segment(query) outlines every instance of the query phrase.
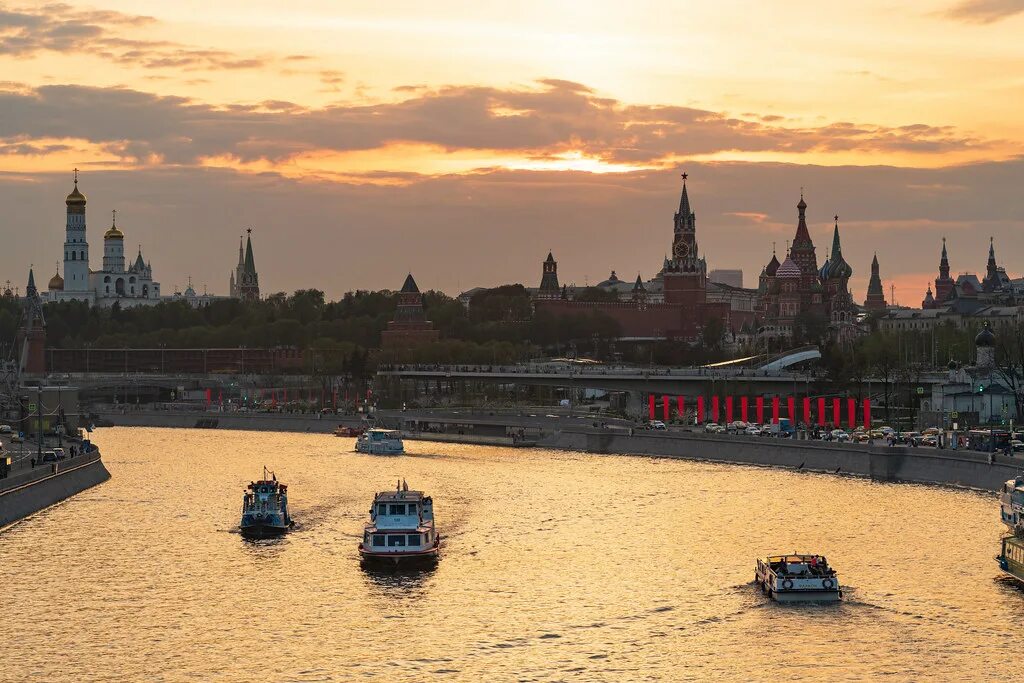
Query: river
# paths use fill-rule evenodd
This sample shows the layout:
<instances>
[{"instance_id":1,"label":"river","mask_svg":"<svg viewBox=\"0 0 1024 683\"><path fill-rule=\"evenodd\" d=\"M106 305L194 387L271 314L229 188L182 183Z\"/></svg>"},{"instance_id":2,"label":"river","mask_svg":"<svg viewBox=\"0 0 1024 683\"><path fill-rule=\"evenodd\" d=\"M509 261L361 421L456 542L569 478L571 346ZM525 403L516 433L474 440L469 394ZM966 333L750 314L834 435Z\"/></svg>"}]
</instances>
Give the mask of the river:
<instances>
[{"instance_id":1,"label":"river","mask_svg":"<svg viewBox=\"0 0 1024 683\"><path fill-rule=\"evenodd\" d=\"M381 680L523 681L1005 679L1018 675L1024 591L1000 576L995 561L1001 529L994 495L934 487L877 483L846 477L662 459L411 442L404 457L354 454L351 440L321 435L111 427L94 434L113 479L0 533L0 681L326 681ZM373 495L401 478L432 495L444 544L436 569L400 572L363 570L355 552ZM767 602L752 582L756 557L795 550L825 553L848 589L839 606L780 606ZM236 533L242 492L267 463L288 486L296 530L280 540L249 542Z\"/></svg>"}]
</instances>

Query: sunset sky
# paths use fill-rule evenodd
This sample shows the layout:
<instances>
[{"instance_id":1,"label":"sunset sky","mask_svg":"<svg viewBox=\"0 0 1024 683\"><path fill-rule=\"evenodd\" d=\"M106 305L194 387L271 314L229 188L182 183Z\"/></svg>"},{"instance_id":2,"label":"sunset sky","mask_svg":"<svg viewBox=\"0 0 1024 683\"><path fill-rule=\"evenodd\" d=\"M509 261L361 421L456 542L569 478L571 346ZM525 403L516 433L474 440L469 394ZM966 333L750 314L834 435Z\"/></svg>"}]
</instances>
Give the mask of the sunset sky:
<instances>
[{"instance_id":1,"label":"sunset sky","mask_svg":"<svg viewBox=\"0 0 1024 683\"><path fill-rule=\"evenodd\" d=\"M252 227L263 292L318 287L334 297L352 289L398 288L410 269L423 289L459 290L515 282L537 286L542 258L553 249L562 282L595 283L615 269L621 277L654 276L669 245L682 170L687 170L700 247L711 268L741 268L750 287L777 243L780 259L795 230L796 206L802 186L820 262L828 251L833 215L838 213L855 300L863 301L872 252L878 252L887 299L893 282L899 304L918 305L936 271L942 236L947 236L953 270L983 272L990 234L1011 277L1020 276L1024 229L1024 0L805 2L416 2L109 0L94 4L0 3L0 277L22 285L30 262L45 283L62 254L64 206L74 166L80 169L95 268L113 208L132 254L140 244L166 294L192 280L197 288L225 294L243 229Z\"/></svg>"}]
</instances>

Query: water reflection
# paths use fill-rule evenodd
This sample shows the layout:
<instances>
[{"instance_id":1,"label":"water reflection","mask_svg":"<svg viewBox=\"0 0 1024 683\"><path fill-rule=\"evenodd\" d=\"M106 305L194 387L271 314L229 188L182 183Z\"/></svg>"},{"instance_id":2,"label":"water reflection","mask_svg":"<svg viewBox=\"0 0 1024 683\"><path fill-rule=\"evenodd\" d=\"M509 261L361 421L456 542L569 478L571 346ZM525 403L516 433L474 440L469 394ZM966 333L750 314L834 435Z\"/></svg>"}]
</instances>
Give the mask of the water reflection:
<instances>
[{"instance_id":1,"label":"water reflection","mask_svg":"<svg viewBox=\"0 0 1024 683\"><path fill-rule=\"evenodd\" d=\"M423 588L426 584L436 573L438 562L423 562L416 564L406 564L390 565L378 562L361 561L360 566L362 573L370 586L377 588L393 589L399 591L410 591Z\"/></svg>"}]
</instances>

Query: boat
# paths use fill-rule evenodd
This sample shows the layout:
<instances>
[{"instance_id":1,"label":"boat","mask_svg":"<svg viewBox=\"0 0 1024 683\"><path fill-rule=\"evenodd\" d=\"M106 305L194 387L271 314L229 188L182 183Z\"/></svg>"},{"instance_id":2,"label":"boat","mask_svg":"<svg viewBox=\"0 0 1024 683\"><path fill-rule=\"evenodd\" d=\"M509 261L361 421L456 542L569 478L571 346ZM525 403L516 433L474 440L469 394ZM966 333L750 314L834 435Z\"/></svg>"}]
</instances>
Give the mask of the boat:
<instances>
[{"instance_id":1,"label":"boat","mask_svg":"<svg viewBox=\"0 0 1024 683\"><path fill-rule=\"evenodd\" d=\"M364 429L360 427L352 427L343 425L339 425L334 431L334 435L337 437L357 437L364 433Z\"/></svg>"},{"instance_id":2,"label":"boat","mask_svg":"<svg viewBox=\"0 0 1024 683\"><path fill-rule=\"evenodd\" d=\"M276 475L264 466L262 479L249 483L243 498L242 513L240 528L242 535L251 538L264 538L280 535L287 532L294 524L289 514L287 504L287 486L276 479Z\"/></svg>"},{"instance_id":3,"label":"boat","mask_svg":"<svg viewBox=\"0 0 1024 683\"><path fill-rule=\"evenodd\" d=\"M358 547L362 560L368 563L377 562L394 565L433 562L437 560L440 537L435 528L432 498L421 491L411 491L403 479L393 491L376 493L370 511L371 521L364 529L363 539Z\"/></svg>"},{"instance_id":4,"label":"boat","mask_svg":"<svg viewBox=\"0 0 1024 683\"><path fill-rule=\"evenodd\" d=\"M1001 570L1019 581L1024 582L1024 538L1013 535L1008 535L1002 538L1001 545L1001 552L996 558Z\"/></svg>"},{"instance_id":5,"label":"boat","mask_svg":"<svg viewBox=\"0 0 1024 683\"><path fill-rule=\"evenodd\" d=\"M755 580L769 597L778 602L834 602L842 599L842 590L835 571L829 566L826 557L819 555L794 553L787 555L771 555L765 560L757 560Z\"/></svg>"},{"instance_id":6,"label":"boat","mask_svg":"<svg viewBox=\"0 0 1024 683\"><path fill-rule=\"evenodd\" d=\"M1000 490L999 495L1001 520L1014 535L1024 535L1024 476L1018 475L1017 477L1006 481Z\"/></svg>"},{"instance_id":7,"label":"boat","mask_svg":"<svg viewBox=\"0 0 1024 683\"><path fill-rule=\"evenodd\" d=\"M399 431L376 428L365 431L357 440L355 446L357 451L362 453L391 455L404 453L404 445Z\"/></svg>"}]
</instances>

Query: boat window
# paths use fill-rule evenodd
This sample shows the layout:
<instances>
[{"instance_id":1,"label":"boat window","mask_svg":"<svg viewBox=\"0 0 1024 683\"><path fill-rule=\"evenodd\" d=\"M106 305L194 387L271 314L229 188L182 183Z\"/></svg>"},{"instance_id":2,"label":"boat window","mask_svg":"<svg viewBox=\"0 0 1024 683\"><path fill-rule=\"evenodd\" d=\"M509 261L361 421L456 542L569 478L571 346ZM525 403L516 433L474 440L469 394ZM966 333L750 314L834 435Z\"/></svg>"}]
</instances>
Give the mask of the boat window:
<instances>
[{"instance_id":1,"label":"boat window","mask_svg":"<svg viewBox=\"0 0 1024 683\"><path fill-rule=\"evenodd\" d=\"M405 535L388 535L387 539L388 541L388 546L392 547L397 546L405 546Z\"/></svg>"},{"instance_id":2,"label":"boat window","mask_svg":"<svg viewBox=\"0 0 1024 683\"><path fill-rule=\"evenodd\" d=\"M380 515L386 515L387 513L387 505L382 503L377 505L377 514Z\"/></svg>"},{"instance_id":3,"label":"boat window","mask_svg":"<svg viewBox=\"0 0 1024 683\"><path fill-rule=\"evenodd\" d=\"M405 504L390 504L390 513L388 514L395 515L405 515Z\"/></svg>"},{"instance_id":4,"label":"boat window","mask_svg":"<svg viewBox=\"0 0 1024 683\"><path fill-rule=\"evenodd\" d=\"M407 544L410 546L416 546L420 545L420 534L409 534L408 537Z\"/></svg>"},{"instance_id":5,"label":"boat window","mask_svg":"<svg viewBox=\"0 0 1024 683\"><path fill-rule=\"evenodd\" d=\"M373 535L373 546L385 546L385 539L384 535Z\"/></svg>"},{"instance_id":6,"label":"boat window","mask_svg":"<svg viewBox=\"0 0 1024 683\"><path fill-rule=\"evenodd\" d=\"M408 505L407 514L410 515L415 515L417 514L416 507L413 503Z\"/></svg>"}]
</instances>

